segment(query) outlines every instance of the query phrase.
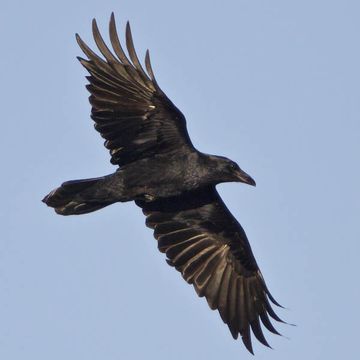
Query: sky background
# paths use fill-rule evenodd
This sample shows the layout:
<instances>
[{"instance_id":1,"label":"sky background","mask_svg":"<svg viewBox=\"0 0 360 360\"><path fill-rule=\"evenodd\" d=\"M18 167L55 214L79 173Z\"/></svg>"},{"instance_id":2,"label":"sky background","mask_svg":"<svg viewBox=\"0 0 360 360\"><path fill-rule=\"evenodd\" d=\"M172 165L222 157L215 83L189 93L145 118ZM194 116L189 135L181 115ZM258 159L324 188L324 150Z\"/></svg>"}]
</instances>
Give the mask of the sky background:
<instances>
[{"instance_id":1,"label":"sky background","mask_svg":"<svg viewBox=\"0 0 360 360\"><path fill-rule=\"evenodd\" d=\"M1 129L0 136L1 171L0 242L0 358L6 360L74 360L167 359L176 360L209 359L251 359L240 340L235 342L220 318L165 261L164 254L159 253L151 231L145 227L141 210L131 203L114 205L95 213L77 217L59 217L39 200L65 180L100 176L114 171L100 137L93 129L85 84L85 71L74 57L82 54L73 36L77 31L92 48L91 21L95 16L105 37L111 11L115 12L121 40L126 20L130 20L138 54L143 57L147 48L151 50L153 67L161 87L187 117L189 131L194 143L201 151L231 157L257 181L257 188L238 184L225 184L217 187L228 207L244 227L268 285L275 298L289 309L277 311L280 316L297 327L279 325L278 329L290 339L266 334L273 351L253 341L257 359L357 359L359 348L360 295L358 266L360 247L360 100L360 2L356 0L250 1L168 1L164 0L82 1L32 1L2 0L0 16L1 57L0 62Z\"/></svg>"}]
</instances>

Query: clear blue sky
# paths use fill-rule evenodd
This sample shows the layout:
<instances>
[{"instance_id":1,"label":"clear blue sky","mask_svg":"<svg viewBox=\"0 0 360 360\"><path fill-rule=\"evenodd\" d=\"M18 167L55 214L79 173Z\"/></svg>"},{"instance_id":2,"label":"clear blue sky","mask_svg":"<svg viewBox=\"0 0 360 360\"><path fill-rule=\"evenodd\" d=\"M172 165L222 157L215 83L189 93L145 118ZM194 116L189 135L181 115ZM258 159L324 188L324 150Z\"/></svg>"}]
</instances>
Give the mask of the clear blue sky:
<instances>
[{"instance_id":1,"label":"clear blue sky","mask_svg":"<svg viewBox=\"0 0 360 360\"><path fill-rule=\"evenodd\" d=\"M97 17L100 28L106 33L111 10L116 13L119 30L123 31L127 19L131 21L136 48L141 56L150 48L153 66L160 85L185 115L193 142L201 151L229 156L257 180L257 188L236 184L225 184L218 188L226 203L245 229L269 287L278 301L290 309L279 311L279 315L298 326L279 326L280 331L290 339L267 335L274 351L255 344L256 359L356 359L358 355L359 314L360 168L360 1L281 1L167 1L163 0L83 1L30 1L2 0L0 17L1 57L1 146L0 333L0 358L6 360L66 360L171 359L251 359L240 341L234 341L217 313L212 311L165 261L135 204L117 204L95 213L77 217L60 217L40 202L44 195L65 180L98 176L114 171L100 137L93 129L85 86L85 71L74 57L81 54L73 36L77 31L92 47L91 19Z\"/></svg>"}]
</instances>

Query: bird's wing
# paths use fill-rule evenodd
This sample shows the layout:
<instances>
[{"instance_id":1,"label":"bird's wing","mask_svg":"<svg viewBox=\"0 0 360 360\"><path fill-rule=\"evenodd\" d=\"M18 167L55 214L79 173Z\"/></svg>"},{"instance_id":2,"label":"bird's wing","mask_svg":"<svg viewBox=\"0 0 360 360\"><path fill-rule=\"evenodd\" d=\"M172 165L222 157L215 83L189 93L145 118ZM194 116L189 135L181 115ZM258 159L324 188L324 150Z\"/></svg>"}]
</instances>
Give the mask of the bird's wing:
<instances>
[{"instance_id":1,"label":"bird's wing","mask_svg":"<svg viewBox=\"0 0 360 360\"><path fill-rule=\"evenodd\" d=\"M199 296L205 296L211 309L218 309L222 319L228 326L235 340L240 334L247 349L253 353L250 332L250 328L258 340L264 345L269 346L264 336L259 321L272 333L279 334L269 320L269 316L278 321L283 322L275 313L271 306L270 301L279 306L268 290L254 257L245 233L241 226L232 215L225 205L214 187L212 186L187 193L177 197L162 199L151 202L136 201L147 217L146 222L147 226L154 229L154 235L158 242L158 247L161 252L166 253L168 263L176 268L187 282L193 285Z\"/></svg>"},{"instance_id":2,"label":"bird's wing","mask_svg":"<svg viewBox=\"0 0 360 360\"><path fill-rule=\"evenodd\" d=\"M180 148L187 149L193 149L186 127L186 121L183 115L167 97L157 84L151 65L148 50L145 58L146 72L142 67L135 51L129 24L128 22L126 28L126 45L129 57L124 52L117 35L114 17L112 13L109 28L113 53L106 45L100 34L95 20L93 20L93 36L98 47L104 58L100 57L89 48L77 34L76 37L79 45L89 60L78 58L82 65L87 69L90 74L87 78L90 83L87 88L91 94L89 100L92 106L91 116L95 123L95 128L105 140L105 147L110 150L112 164L121 166L139 159L149 157L155 154L176 151Z\"/></svg>"}]
</instances>

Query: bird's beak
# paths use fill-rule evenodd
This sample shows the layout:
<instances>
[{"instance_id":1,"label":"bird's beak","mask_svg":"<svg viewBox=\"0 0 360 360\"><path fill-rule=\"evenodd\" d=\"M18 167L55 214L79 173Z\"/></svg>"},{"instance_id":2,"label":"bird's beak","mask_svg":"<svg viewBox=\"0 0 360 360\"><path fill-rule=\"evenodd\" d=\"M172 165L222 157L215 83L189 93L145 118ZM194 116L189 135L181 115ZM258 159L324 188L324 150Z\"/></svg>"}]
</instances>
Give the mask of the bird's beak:
<instances>
[{"instance_id":1,"label":"bird's beak","mask_svg":"<svg viewBox=\"0 0 360 360\"><path fill-rule=\"evenodd\" d=\"M249 185L256 186L256 182L255 181L252 177L242 170L241 169L237 171L236 172L236 178L237 178L239 182L241 182L245 183Z\"/></svg>"}]
</instances>

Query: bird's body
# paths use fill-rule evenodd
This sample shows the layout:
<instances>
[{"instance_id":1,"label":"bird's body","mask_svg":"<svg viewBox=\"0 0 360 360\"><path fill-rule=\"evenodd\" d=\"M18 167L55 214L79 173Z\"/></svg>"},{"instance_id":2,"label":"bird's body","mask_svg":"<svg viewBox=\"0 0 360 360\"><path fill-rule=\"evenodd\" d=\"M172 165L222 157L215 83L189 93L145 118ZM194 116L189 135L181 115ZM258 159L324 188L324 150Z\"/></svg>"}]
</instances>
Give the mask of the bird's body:
<instances>
[{"instance_id":1,"label":"bird's body","mask_svg":"<svg viewBox=\"0 0 360 360\"><path fill-rule=\"evenodd\" d=\"M202 171L203 169L201 158L196 151L179 153L155 155L153 157L139 160L133 163L126 165L117 172L122 176L126 189L128 189L130 198L133 200L144 198L145 199L153 199L164 198L178 195L185 191L190 191L206 184L208 180L206 171Z\"/></svg>"},{"instance_id":2,"label":"bird's body","mask_svg":"<svg viewBox=\"0 0 360 360\"><path fill-rule=\"evenodd\" d=\"M164 154L155 154L148 158L140 159L124 165L113 174L96 179L83 180L66 182L58 189L51 193L46 200L47 204L55 207L58 213L64 215L76 214L76 206L84 209L84 205L94 203L98 204L102 202L106 206L116 202L122 202L138 200L152 201L156 199L176 196L200 188L228 181L237 181L241 178L253 185L253 180L245 173L239 170L233 175L231 166L237 166L227 158L203 154L195 150L190 151L186 150ZM75 203L72 197L69 202L58 206L50 201L56 199L56 191L60 192L65 188L75 184L84 186L91 185L85 188L79 201Z\"/></svg>"},{"instance_id":3,"label":"bird's body","mask_svg":"<svg viewBox=\"0 0 360 360\"><path fill-rule=\"evenodd\" d=\"M179 195L184 192L191 191L209 185L215 185L222 182L231 181L239 181L237 175L232 174L230 169L228 173L223 170L231 163L228 159L220 157L202 154L197 151L179 151L171 154L154 155L150 158L142 159L124 166L118 172L121 176L124 182L125 188L128 189L131 200L141 199L145 195L144 200L170 197ZM248 181L251 181L249 176Z\"/></svg>"},{"instance_id":4,"label":"bird's body","mask_svg":"<svg viewBox=\"0 0 360 360\"><path fill-rule=\"evenodd\" d=\"M234 339L240 334L247 349L252 352L250 328L260 342L268 346L261 329L259 319L269 331L278 334L270 322L268 315L276 320L281 321L272 309L269 300L278 305L268 290L257 264L244 231L222 201L215 188L218 183L234 181L255 185L255 181L234 162L224 157L201 153L193 146L187 132L185 117L166 96L156 82L147 52L145 60L147 73L142 67L135 52L129 25L126 30L126 43L130 59L126 55L118 39L113 14L110 23L110 38L115 55L107 47L100 34L95 21L93 27L95 41L105 60L97 55L77 36L78 44L90 60L79 58L80 62L90 72L88 89L91 94L89 99L92 106L91 116L95 123L95 128L105 140L105 147L110 150L112 164L119 166L115 173L98 178L67 181L47 195L43 201L61 215L77 215L92 212L116 202L135 201L147 217L147 225L154 229L154 235L158 242L159 250L166 253L168 262L177 269L188 283L193 284L199 296L205 296L211 309L218 309L222 319L229 327Z\"/></svg>"}]
</instances>

